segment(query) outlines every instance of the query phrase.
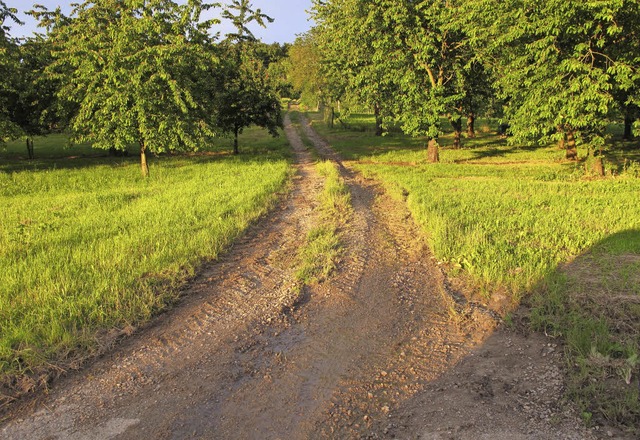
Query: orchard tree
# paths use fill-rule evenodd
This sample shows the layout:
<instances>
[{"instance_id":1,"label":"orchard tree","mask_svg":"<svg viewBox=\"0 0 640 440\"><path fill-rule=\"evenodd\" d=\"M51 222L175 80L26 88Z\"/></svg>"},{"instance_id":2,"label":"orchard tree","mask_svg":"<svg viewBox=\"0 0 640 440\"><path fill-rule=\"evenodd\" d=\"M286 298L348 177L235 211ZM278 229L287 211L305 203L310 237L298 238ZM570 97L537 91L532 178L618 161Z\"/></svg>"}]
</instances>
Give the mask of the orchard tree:
<instances>
[{"instance_id":1,"label":"orchard tree","mask_svg":"<svg viewBox=\"0 0 640 440\"><path fill-rule=\"evenodd\" d=\"M25 137L29 159L34 159L34 136L48 134L53 129L60 129L64 124L63 120L65 113L58 106L56 95L60 84L52 78L42 73L52 61L50 55L50 46L47 40L40 34L27 39L21 44L19 49L20 57L19 72L16 84L16 98L13 104L13 110L14 120Z\"/></svg>"},{"instance_id":2,"label":"orchard tree","mask_svg":"<svg viewBox=\"0 0 640 440\"><path fill-rule=\"evenodd\" d=\"M316 27L306 33L298 36L289 51L290 65L289 78L294 88L300 93L302 102L308 105L314 105L325 112L325 119L329 126L333 127L335 116L335 108L344 95L344 75L337 75L328 68L329 64L324 62L326 57L321 53L320 35Z\"/></svg>"},{"instance_id":3,"label":"orchard tree","mask_svg":"<svg viewBox=\"0 0 640 440\"><path fill-rule=\"evenodd\" d=\"M565 146L567 159L577 159L577 143L584 143L594 150L604 145L606 137L605 130L611 110L615 104L612 91L615 87L624 91L632 91L638 74L638 3L624 0L604 1L549 0L542 2L531 0L505 1L491 0L469 1L465 5L468 32L480 59L487 60L494 70L501 96L506 102L505 115L511 127L511 143L537 142L543 144L555 139ZM633 94L624 101L634 105L637 101Z\"/></svg>"},{"instance_id":4,"label":"orchard tree","mask_svg":"<svg viewBox=\"0 0 640 440\"><path fill-rule=\"evenodd\" d=\"M312 13L316 26L313 31L315 37L313 43L321 55L321 72L326 82L334 81L340 82L343 93L362 105L366 105L374 111L376 123L376 135L383 135L384 118L390 119L391 115L388 104L395 96L393 82L389 74L394 71L387 64L393 60L388 59L389 49L393 49L394 45L389 45L390 39L385 37L395 30L389 28L389 23L383 20L381 14L383 10L374 3L355 0L338 1L314 1Z\"/></svg>"},{"instance_id":5,"label":"orchard tree","mask_svg":"<svg viewBox=\"0 0 640 440\"><path fill-rule=\"evenodd\" d=\"M438 161L438 145L437 140L441 132L440 121L441 115L446 115L454 129L454 147L461 147L462 118L473 109L465 109L465 102L477 95L473 78L473 53L467 43L467 38L464 32L457 24L457 15L460 14L459 2L454 0L425 0L419 2L405 1L389 11L395 24L396 33L401 36L406 53L403 61L406 65L399 79L402 89L398 103L397 113L406 133L417 135L426 135L429 139L429 159L433 162Z\"/></svg>"},{"instance_id":6,"label":"orchard tree","mask_svg":"<svg viewBox=\"0 0 640 440\"><path fill-rule=\"evenodd\" d=\"M405 133L415 136L426 136L429 140L428 156L431 161L438 161L438 138L441 133L440 116L447 115L456 133L455 146L461 146L462 117L477 112L477 81L473 78L478 67L473 64L473 54L462 29L458 26L459 2L452 0L367 0L361 1L315 0L314 5L315 17L319 24L322 44L328 64L334 58L337 65L332 71L335 76L342 75L347 78L350 90L358 93L361 100L373 106L379 124L385 119L397 121Z\"/></svg>"},{"instance_id":7,"label":"orchard tree","mask_svg":"<svg viewBox=\"0 0 640 440\"><path fill-rule=\"evenodd\" d=\"M267 70L262 62L256 55L251 47L235 47L231 52L239 52L223 60L219 72L221 76L218 82L223 85L216 94L216 117L215 124L218 130L232 135L234 140L233 149L233 154L239 154L239 136L245 128L254 125L264 128L274 137L280 135L278 130L282 125L282 119L279 98L277 92L277 83L266 74Z\"/></svg>"},{"instance_id":8,"label":"orchard tree","mask_svg":"<svg viewBox=\"0 0 640 440\"><path fill-rule=\"evenodd\" d=\"M624 139L629 140L633 138L635 125L637 135L640 128L640 9L636 2L627 2L616 15L615 24L617 29L622 29L617 34L609 49L613 49L610 55L616 61L618 68L614 69L613 82L613 95L622 113L624 124Z\"/></svg>"},{"instance_id":9,"label":"orchard tree","mask_svg":"<svg viewBox=\"0 0 640 440\"><path fill-rule=\"evenodd\" d=\"M288 77L292 84L295 90L299 91L301 100L306 104L313 104L319 107L319 103L324 86L321 68L321 59L317 44L312 33L308 32L298 36L290 49L289 54L290 59Z\"/></svg>"},{"instance_id":10,"label":"orchard tree","mask_svg":"<svg viewBox=\"0 0 640 440\"><path fill-rule=\"evenodd\" d=\"M233 136L234 142L233 153L239 154L238 139L244 128L254 125L264 128L274 137L280 135L278 130L282 125L282 118L278 93L278 78L268 75L268 57L264 49L247 26L253 22L263 27L273 20L258 9L253 9L249 0L234 0L222 13L223 18L230 20L237 31L226 35L226 39L217 47L222 63L218 72L213 74L214 82L221 85L215 99L215 124L218 130Z\"/></svg>"},{"instance_id":11,"label":"orchard tree","mask_svg":"<svg viewBox=\"0 0 640 440\"><path fill-rule=\"evenodd\" d=\"M15 116L13 113L14 103L18 98L18 83L20 72L20 65L19 46L17 41L11 37L9 33L10 29L8 22L12 21L17 24L22 24L16 16L17 10L6 6L4 2L0 0L0 143L19 137L21 134L20 126L15 122Z\"/></svg>"},{"instance_id":12,"label":"orchard tree","mask_svg":"<svg viewBox=\"0 0 640 440\"><path fill-rule=\"evenodd\" d=\"M211 7L198 0L191 0L183 5L170 0L92 0L76 5L66 25L55 28L49 35L52 45L53 62L46 71L62 84L58 96L77 106L77 112L71 119L72 140L91 142L96 148L124 150L131 145L137 145L140 152L142 174L148 177L147 152L159 153L171 150L196 149L214 134L210 122L207 88L207 75L218 61L211 51L206 49L209 39L207 32L213 21L200 21L201 12Z\"/></svg>"}]
</instances>

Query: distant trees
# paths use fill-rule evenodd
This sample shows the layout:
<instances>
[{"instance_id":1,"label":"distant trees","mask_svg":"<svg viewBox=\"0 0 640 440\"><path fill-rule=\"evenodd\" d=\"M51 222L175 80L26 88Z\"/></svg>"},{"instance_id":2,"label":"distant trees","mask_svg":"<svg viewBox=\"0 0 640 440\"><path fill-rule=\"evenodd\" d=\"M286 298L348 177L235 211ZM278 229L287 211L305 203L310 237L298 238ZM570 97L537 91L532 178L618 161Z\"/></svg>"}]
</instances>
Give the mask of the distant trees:
<instances>
[{"instance_id":1,"label":"distant trees","mask_svg":"<svg viewBox=\"0 0 640 440\"><path fill-rule=\"evenodd\" d=\"M194 150L218 135L232 135L235 139L234 152L238 152L237 137L246 126L257 124L276 136L282 123L279 91L284 89L282 74L269 67L286 56L286 47L264 45L256 40L246 26L253 21L263 26L272 19L252 8L250 0L233 0L224 6L199 0L182 1L164 0L87 0L74 5L70 16L62 15L60 8L50 11L37 4L30 13L47 32L19 41L10 37L8 24L12 21L19 23L15 9L9 8L0 0L0 136L2 140L24 136L27 140L29 156L33 157L33 136L58 128L69 129L73 142L89 142L96 148L124 151L132 146L139 148L142 174L148 176L147 154L178 150ZM222 17L235 25L237 31L222 38L211 30L220 20L203 20L202 13L211 8L222 8Z\"/></svg>"},{"instance_id":2,"label":"distant trees","mask_svg":"<svg viewBox=\"0 0 640 440\"><path fill-rule=\"evenodd\" d=\"M332 127L335 119L335 107L339 102L344 93L343 77L337 72L329 73L330 67L321 53L319 34L314 30L299 36L289 50L290 63L288 75L293 87L299 91L301 100L306 104L311 106L315 105L320 109L324 109L326 122Z\"/></svg>"},{"instance_id":3,"label":"distant trees","mask_svg":"<svg viewBox=\"0 0 640 440\"><path fill-rule=\"evenodd\" d=\"M224 133L231 134L234 139L233 154L239 154L238 137L245 127L255 125L265 128L273 136L278 136L278 130L282 125L282 120L278 90L278 79L270 76L268 68L272 57L278 59L278 54L270 53L270 47L260 43L246 26L253 21L264 27L265 23L273 20L258 9L253 10L249 0L235 0L223 11L223 17L229 19L237 30L233 33L227 34L225 40L216 47L221 62L213 76L217 78L217 90L214 97L216 118L214 125Z\"/></svg>"},{"instance_id":4,"label":"distant trees","mask_svg":"<svg viewBox=\"0 0 640 440\"><path fill-rule=\"evenodd\" d=\"M313 31L323 77L315 82L344 81L347 94L373 109L380 121L398 123L407 134L426 136L433 146L441 131L440 118L446 115L454 129L454 147L461 146L463 119L467 119L467 136L474 136L473 124L478 113L500 102L505 105L501 112L509 123L512 143L557 141L566 147L568 158L577 158L576 147L580 142L594 150L602 146L607 136L605 129L613 115L622 113L625 120L625 136L629 137L640 116L640 3L633 1L499 0L313 0L313 11L316 27Z\"/></svg>"},{"instance_id":5,"label":"distant trees","mask_svg":"<svg viewBox=\"0 0 640 440\"><path fill-rule=\"evenodd\" d=\"M20 22L16 16L17 11L12 8L8 8L4 2L0 0L0 143L19 136L21 132L19 125L16 123L13 111L14 103L18 98L18 84L20 60L18 42L9 35L10 28L9 23L12 22L19 24Z\"/></svg>"},{"instance_id":6,"label":"distant trees","mask_svg":"<svg viewBox=\"0 0 640 440\"><path fill-rule=\"evenodd\" d=\"M353 100L372 109L376 116L376 135L383 135L384 116L390 117L392 113L391 105L393 92L392 79L389 75L393 70L393 65L396 61L394 51L397 46L394 40L395 35L390 22L384 19L383 14L389 5L353 0L346 0L341 2L315 2L312 12L317 25L308 35L313 37L314 49L322 56L317 61L324 75L330 79L316 80L317 83L325 83L338 82L339 86L334 88L340 90L347 100Z\"/></svg>"}]
</instances>

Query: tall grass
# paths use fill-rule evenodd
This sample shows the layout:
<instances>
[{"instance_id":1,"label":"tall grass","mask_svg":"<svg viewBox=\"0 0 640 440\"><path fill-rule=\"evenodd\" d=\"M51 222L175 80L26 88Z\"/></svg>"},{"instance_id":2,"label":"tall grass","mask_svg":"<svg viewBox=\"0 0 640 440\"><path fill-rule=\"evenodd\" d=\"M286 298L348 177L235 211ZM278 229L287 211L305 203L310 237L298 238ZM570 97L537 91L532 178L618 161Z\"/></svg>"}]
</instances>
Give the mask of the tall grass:
<instances>
[{"instance_id":1,"label":"tall grass","mask_svg":"<svg viewBox=\"0 0 640 440\"><path fill-rule=\"evenodd\" d=\"M0 169L0 374L35 371L43 365L86 355L96 346L96 335L111 328L138 325L176 300L177 288L203 261L214 259L253 221L268 210L288 180L290 171L284 138L272 140L260 131L250 130L243 138L250 153L236 157L220 152L210 152L202 155L161 157L153 160L150 179L141 179L137 159L65 159L31 162L4 162Z\"/></svg>"},{"instance_id":2,"label":"tall grass","mask_svg":"<svg viewBox=\"0 0 640 440\"><path fill-rule=\"evenodd\" d=\"M414 217L422 227L437 258L447 263L453 274L461 273L489 300L495 291L507 292L514 308L524 299L531 307L530 323L533 327L565 339L570 369L569 394L582 406L585 419L604 417L633 431L640 425L639 381L640 371L640 206L640 181L634 161L638 159L638 145L612 143L605 151L608 161L608 178L594 178L586 172L583 163L566 162L557 147L509 146L490 130L481 131L476 139L467 139L467 148L456 150L450 148L451 133L444 135L440 164L427 164L423 140L406 138L398 134L376 138L368 131L330 130L313 114L315 127L361 172L380 181L394 194L405 199Z\"/></svg>"}]
</instances>

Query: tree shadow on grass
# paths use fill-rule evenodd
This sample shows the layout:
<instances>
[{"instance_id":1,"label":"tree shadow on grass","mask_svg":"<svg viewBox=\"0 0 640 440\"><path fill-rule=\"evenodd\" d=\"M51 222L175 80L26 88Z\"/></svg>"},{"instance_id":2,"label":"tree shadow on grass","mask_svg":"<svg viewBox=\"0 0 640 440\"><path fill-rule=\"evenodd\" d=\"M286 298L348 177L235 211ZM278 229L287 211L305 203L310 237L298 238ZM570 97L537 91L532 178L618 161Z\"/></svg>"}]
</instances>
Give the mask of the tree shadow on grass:
<instances>
[{"instance_id":1,"label":"tree shadow on grass","mask_svg":"<svg viewBox=\"0 0 640 440\"><path fill-rule=\"evenodd\" d=\"M565 341L569 366L568 392L572 399L578 402L586 418L602 423L606 421L638 430L640 421L640 230L634 229L616 233L602 240L571 262L563 264L539 283L531 299L531 325L547 334L559 336Z\"/></svg>"},{"instance_id":2,"label":"tree shadow on grass","mask_svg":"<svg viewBox=\"0 0 640 440\"><path fill-rule=\"evenodd\" d=\"M588 428L598 426L601 434L620 439L637 439L640 427L640 363L636 356L640 350L640 230L633 229L611 234L571 261L560 265L540 281L526 300L527 306L518 309L513 325L502 326L456 360L455 365L436 378L426 380L423 390L403 401L376 428L398 438L460 438L486 438L481 433L491 432L491 438L592 438ZM567 406L566 397L578 407ZM472 325L483 320L468 319Z\"/></svg>"},{"instance_id":3,"label":"tree shadow on grass","mask_svg":"<svg viewBox=\"0 0 640 440\"><path fill-rule=\"evenodd\" d=\"M0 173L12 174L17 172L36 171L67 170L79 170L105 166L119 167L139 165L140 159L138 153L130 153L125 157L119 157L111 156L106 152L97 151L96 155L84 155L47 158L29 160L22 158L4 159L0 160ZM273 162L286 159L291 156L281 149L264 147L265 148L248 148L235 157L227 148L218 148L200 152L185 152L165 153L156 155L147 153L147 160L150 166L161 165L165 168L176 168L184 166L180 161L187 161L191 164L201 164L225 161L254 162L258 163Z\"/></svg>"}]
</instances>

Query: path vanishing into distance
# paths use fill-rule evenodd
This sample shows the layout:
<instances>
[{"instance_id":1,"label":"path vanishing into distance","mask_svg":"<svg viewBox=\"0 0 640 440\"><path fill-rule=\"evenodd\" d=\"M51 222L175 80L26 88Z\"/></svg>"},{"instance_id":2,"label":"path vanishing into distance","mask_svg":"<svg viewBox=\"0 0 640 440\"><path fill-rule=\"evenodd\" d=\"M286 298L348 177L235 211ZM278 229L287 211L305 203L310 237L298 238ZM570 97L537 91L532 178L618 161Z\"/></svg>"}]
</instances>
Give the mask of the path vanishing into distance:
<instances>
[{"instance_id":1,"label":"path vanishing into distance","mask_svg":"<svg viewBox=\"0 0 640 440\"><path fill-rule=\"evenodd\" d=\"M271 214L252 227L221 260L206 266L185 292L183 302L84 370L56 382L47 395L19 403L0 425L0 439L21 439L283 439L332 438L515 439L592 439L613 434L584 428L578 416L563 403L562 351L542 336L495 329L498 323L491 312L463 300L437 265L403 201L390 198L374 181L365 179L344 163L302 117L302 131L315 147L315 154L308 150L287 115L285 132L295 153L296 174L291 191ZM324 183L314 166L315 155L336 162L351 192L353 213L343 235L344 252L337 270L329 280L300 289L295 278L295 257L310 228L318 221L314 210Z\"/></svg>"}]
</instances>

